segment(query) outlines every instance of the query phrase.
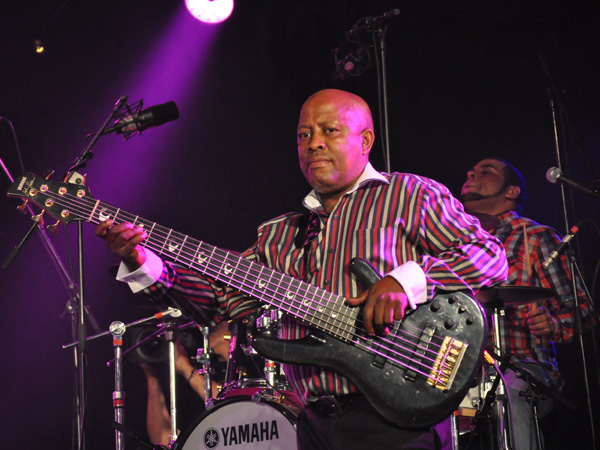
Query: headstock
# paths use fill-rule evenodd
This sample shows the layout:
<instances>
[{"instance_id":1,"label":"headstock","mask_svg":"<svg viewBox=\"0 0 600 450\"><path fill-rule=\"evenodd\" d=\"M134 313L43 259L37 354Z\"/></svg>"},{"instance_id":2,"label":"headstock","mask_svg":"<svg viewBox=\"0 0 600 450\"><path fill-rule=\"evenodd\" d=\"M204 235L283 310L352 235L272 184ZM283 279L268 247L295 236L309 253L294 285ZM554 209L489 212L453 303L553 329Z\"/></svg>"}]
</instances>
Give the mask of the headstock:
<instances>
[{"instance_id":1,"label":"headstock","mask_svg":"<svg viewBox=\"0 0 600 450\"><path fill-rule=\"evenodd\" d=\"M8 197L14 197L21 198L34 204L46 211L61 222L68 223L85 218L85 212L89 205L94 200L86 186L69 183L65 183L44 179L29 172L17 178L7 191Z\"/></svg>"}]
</instances>

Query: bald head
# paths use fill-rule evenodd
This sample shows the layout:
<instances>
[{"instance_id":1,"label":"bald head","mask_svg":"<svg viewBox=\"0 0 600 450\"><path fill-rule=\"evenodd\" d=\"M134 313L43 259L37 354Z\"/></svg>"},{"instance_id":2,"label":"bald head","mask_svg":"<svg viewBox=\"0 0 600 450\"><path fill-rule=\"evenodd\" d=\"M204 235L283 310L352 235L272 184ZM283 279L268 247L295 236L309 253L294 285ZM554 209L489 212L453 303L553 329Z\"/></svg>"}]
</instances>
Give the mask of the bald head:
<instances>
[{"instance_id":1,"label":"bald head","mask_svg":"<svg viewBox=\"0 0 600 450\"><path fill-rule=\"evenodd\" d=\"M307 99L302 107L301 114L308 107L316 105L329 104L336 105L339 114L345 113L345 118L358 127L361 131L374 129L372 115L370 109L367 103L359 96L350 92L336 89L323 89L313 94Z\"/></svg>"}]
</instances>

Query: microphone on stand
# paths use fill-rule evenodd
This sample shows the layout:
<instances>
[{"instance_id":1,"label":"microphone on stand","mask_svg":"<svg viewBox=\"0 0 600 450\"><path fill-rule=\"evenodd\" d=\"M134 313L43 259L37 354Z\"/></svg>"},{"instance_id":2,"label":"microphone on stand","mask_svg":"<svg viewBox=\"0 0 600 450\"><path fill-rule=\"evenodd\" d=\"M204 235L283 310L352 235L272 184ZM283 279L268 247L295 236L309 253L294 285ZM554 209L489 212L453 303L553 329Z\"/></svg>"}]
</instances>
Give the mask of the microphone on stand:
<instances>
[{"instance_id":1,"label":"microphone on stand","mask_svg":"<svg viewBox=\"0 0 600 450\"><path fill-rule=\"evenodd\" d=\"M558 182L566 185L581 191L589 195L600 197L599 189L595 186L586 186L565 176L560 168L552 167L547 170L546 174L546 178L549 182L554 184Z\"/></svg>"},{"instance_id":2,"label":"microphone on stand","mask_svg":"<svg viewBox=\"0 0 600 450\"><path fill-rule=\"evenodd\" d=\"M166 103L149 107L139 112L130 115L122 119L115 121L112 127L104 130L102 134L109 134L113 132L120 134L124 134L126 137L135 132L141 132L149 128L156 127L179 118L179 112L175 102L171 101Z\"/></svg>"},{"instance_id":3,"label":"microphone on stand","mask_svg":"<svg viewBox=\"0 0 600 450\"><path fill-rule=\"evenodd\" d=\"M400 14L400 9L396 8L376 17L367 17L364 24L360 25L356 25L350 30L345 33L346 40L350 40L361 32L364 31L369 31L373 29L373 27L381 26L384 22L396 17Z\"/></svg>"},{"instance_id":4,"label":"microphone on stand","mask_svg":"<svg viewBox=\"0 0 600 450\"><path fill-rule=\"evenodd\" d=\"M551 264L563 253L569 244L569 243L575 236L579 229L577 226L573 226L567 234L563 238L560 243L556 248L556 249L552 251L548 258L544 261L542 265L544 269L548 269Z\"/></svg>"}]
</instances>

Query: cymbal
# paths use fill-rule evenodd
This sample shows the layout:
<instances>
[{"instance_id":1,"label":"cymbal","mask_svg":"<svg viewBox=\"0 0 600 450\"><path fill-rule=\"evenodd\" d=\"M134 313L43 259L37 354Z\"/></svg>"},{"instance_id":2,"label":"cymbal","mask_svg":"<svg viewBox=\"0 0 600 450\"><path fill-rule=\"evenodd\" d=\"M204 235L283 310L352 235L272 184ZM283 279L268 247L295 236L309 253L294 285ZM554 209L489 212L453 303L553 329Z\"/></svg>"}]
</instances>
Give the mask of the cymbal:
<instances>
[{"instance_id":1,"label":"cymbal","mask_svg":"<svg viewBox=\"0 0 600 450\"><path fill-rule=\"evenodd\" d=\"M553 289L539 287L527 286L522 286L504 285L491 288L485 288L480 290L475 296L484 307L518 306L538 301L547 298L556 297L556 293Z\"/></svg>"},{"instance_id":2,"label":"cymbal","mask_svg":"<svg viewBox=\"0 0 600 450\"><path fill-rule=\"evenodd\" d=\"M477 218L480 222L481 227L486 231L490 232L496 228L500 223L500 221L497 216L483 213L474 212L469 214Z\"/></svg>"}]
</instances>

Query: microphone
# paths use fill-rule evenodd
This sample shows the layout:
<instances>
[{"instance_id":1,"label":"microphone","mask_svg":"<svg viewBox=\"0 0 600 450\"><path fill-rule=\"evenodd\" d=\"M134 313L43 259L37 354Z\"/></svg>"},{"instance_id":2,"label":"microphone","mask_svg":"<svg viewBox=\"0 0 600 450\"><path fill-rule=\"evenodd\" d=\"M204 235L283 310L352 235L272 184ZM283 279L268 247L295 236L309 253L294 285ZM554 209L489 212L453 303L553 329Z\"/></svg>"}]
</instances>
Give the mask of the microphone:
<instances>
[{"instance_id":1,"label":"microphone","mask_svg":"<svg viewBox=\"0 0 600 450\"><path fill-rule=\"evenodd\" d=\"M166 103L149 107L141 111L114 122L113 127L106 129L102 134L108 134L114 132L118 134L124 134L127 136L135 132L141 132L149 128L156 127L179 118L179 112L175 102L171 101Z\"/></svg>"},{"instance_id":2,"label":"microphone","mask_svg":"<svg viewBox=\"0 0 600 450\"><path fill-rule=\"evenodd\" d=\"M556 248L556 249L552 251L549 257L544 261L542 265L544 269L548 269L551 264L564 252L569 243L575 236L579 229L577 226L573 226L567 234L563 238L560 243Z\"/></svg>"},{"instance_id":3,"label":"microphone","mask_svg":"<svg viewBox=\"0 0 600 450\"><path fill-rule=\"evenodd\" d=\"M396 8L376 17L367 17L364 24L360 26L355 26L345 34L346 39L350 39L354 37L362 31L371 30L373 26L380 26L384 22L393 18L400 14L400 9Z\"/></svg>"},{"instance_id":4,"label":"microphone","mask_svg":"<svg viewBox=\"0 0 600 450\"><path fill-rule=\"evenodd\" d=\"M589 195L600 197L597 187L589 187L582 184L567 177L565 177L561 169L556 167L552 167L547 170L546 174L546 178L549 182L554 184L558 182L564 184L581 191Z\"/></svg>"}]
</instances>

